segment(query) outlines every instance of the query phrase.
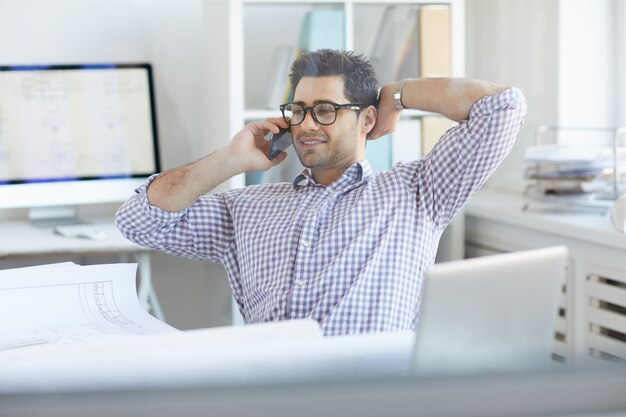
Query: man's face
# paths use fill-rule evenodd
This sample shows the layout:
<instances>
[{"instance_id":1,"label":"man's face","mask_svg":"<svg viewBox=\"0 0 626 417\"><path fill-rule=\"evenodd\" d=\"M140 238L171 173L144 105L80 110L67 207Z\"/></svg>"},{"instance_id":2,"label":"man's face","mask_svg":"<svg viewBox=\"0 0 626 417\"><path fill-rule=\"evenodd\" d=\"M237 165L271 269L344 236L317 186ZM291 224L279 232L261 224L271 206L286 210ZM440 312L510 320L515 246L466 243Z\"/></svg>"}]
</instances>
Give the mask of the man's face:
<instances>
[{"instance_id":1,"label":"man's face","mask_svg":"<svg viewBox=\"0 0 626 417\"><path fill-rule=\"evenodd\" d=\"M291 127L291 131L295 149L301 162L304 166L313 170L318 169L335 169L341 172L354 163L364 159L364 137L360 138L360 130L358 120L358 112L354 110L339 109L334 124L325 126L316 123L309 111L301 124ZM303 77L298 84L294 94L294 102L303 103L305 107L310 107L321 101L329 101L338 104L345 104L350 102L344 95L344 82L342 76L328 76L324 77Z\"/></svg>"}]
</instances>

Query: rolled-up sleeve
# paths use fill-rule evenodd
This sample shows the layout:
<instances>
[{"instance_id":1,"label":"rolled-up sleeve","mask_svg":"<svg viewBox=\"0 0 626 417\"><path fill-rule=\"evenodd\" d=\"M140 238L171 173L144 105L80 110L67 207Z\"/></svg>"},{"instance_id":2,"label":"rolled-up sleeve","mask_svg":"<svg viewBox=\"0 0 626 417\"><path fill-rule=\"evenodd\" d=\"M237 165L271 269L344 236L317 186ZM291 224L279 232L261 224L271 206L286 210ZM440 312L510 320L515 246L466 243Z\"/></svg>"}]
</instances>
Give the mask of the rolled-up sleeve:
<instances>
[{"instance_id":1,"label":"rolled-up sleeve","mask_svg":"<svg viewBox=\"0 0 626 417\"><path fill-rule=\"evenodd\" d=\"M157 175L154 175L142 186L135 190L135 194L118 210L115 216L115 222L124 237L137 244L168 253L189 258L221 262L234 240L234 229L231 216L223 196L218 194L204 196L189 207L181 211L175 212L168 212L150 204L147 197L147 188Z\"/></svg>"},{"instance_id":2,"label":"rolled-up sleeve","mask_svg":"<svg viewBox=\"0 0 626 417\"><path fill-rule=\"evenodd\" d=\"M416 193L421 212L425 213L437 227L444 228L468 200L486 181L512 149L516 137L523 124L527 108L524 96L518 88L513 87L497 94L481 98L471 108L468 120L461 122L446 132L439 140L428 155L421 160L399 166L410 191Z\"/></svg>"}]
</instances>

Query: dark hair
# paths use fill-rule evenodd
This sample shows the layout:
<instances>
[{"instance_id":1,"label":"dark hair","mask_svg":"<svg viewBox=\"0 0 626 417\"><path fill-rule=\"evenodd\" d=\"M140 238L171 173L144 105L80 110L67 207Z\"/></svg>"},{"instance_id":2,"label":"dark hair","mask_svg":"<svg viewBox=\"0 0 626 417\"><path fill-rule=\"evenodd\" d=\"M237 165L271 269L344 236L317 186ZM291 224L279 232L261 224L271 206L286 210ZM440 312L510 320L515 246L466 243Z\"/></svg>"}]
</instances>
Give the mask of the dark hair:
<instances>
[{"instance_id":1,"label":"dark hair","mask_svg":"<svg viewBox=\"0 0 626 417\"><path fill-rule=\"evenodd\" d=\"M374 68L366 57L361 54L357 54L352 51L347 51L327 49L321 49L316 51L306 53L302 55L293 62L289 76L291 85L291 98L293 98L296 88L302 77L343 76L344 82L344 96L353 103L359 103L365 106L377 105L377 81Z\"/></svg>"}]
</instances>

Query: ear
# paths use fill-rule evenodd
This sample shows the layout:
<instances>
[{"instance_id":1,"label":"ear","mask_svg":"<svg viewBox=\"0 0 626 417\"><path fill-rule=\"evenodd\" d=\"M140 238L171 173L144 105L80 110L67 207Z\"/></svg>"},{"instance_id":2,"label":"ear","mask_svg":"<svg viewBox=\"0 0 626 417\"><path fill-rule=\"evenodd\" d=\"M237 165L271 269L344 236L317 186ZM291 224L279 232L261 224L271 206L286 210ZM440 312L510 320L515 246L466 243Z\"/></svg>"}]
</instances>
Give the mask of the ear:
<instances>
[{"instance_id":1,"label":"ear","mask_svg":"<svg viewBox=\"0 0 626 417\"><path fill-rule=\"evenodd\" d=\"M363 121L362 129L362 133L367 136L374 126L376 122L377 116L377 110L375 106L370 105L360 113Z\"/></svg>"}]
</instances>

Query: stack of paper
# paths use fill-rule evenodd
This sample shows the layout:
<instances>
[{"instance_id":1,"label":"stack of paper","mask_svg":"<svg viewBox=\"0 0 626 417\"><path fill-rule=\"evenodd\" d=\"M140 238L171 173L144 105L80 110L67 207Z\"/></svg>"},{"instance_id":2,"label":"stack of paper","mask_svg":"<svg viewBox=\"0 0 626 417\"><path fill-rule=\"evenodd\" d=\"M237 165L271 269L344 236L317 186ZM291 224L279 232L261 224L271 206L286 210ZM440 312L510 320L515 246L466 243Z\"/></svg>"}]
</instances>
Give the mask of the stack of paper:
<instances>
[{"instance_id":1,"label":"stack of paper","mask_svg":"<svg viewBox=\"0 0 626 417\"><path fill-rule=\"evenodd\" d=\"M135 289L135 264L78 266L71 263L0 271L0 393L81 391L217 385L308 382L313 380L346 379L409 374L415 336L412 331L324 338L316 320L302 320L198 330L181 332L147 314L138 302Z\"/></svg>"},{"instance_id":2,"label":"stack of paper","mask_svg":"<svg viewBox=\"0 0 626 417\"><path fill-rule=\"evenodd\" d=\"M550 144L546 145L531 146L525 151L524 159L528 166L525 173L525 177L528 181L526 196L538 201L561 203L567 206L576 207L575 203L580 203L588 207L596 206L604 210L609 204L609 198L613 197L613 178L615 163L615 156L612 149L603 146Z\"/></svg>"}]
</instances>

